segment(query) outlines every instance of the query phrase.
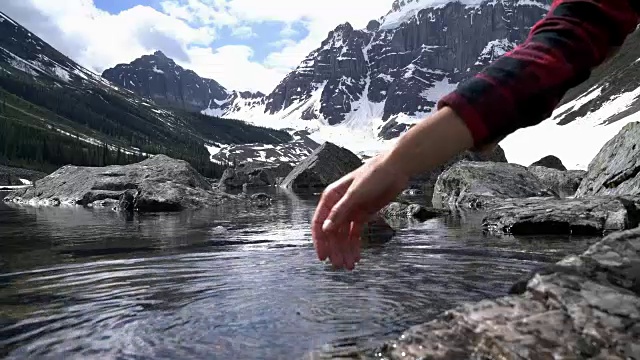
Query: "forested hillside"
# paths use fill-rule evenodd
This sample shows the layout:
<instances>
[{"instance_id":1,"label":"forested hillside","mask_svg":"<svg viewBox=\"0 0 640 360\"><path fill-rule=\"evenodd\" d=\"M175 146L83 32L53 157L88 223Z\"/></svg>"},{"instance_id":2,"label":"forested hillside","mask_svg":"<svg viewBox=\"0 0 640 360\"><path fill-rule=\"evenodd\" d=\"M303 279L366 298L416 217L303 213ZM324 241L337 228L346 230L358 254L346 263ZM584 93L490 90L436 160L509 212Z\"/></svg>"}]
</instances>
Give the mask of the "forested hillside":
<instances>
[{"instance_id":1,"label":"forested hillside","mask_svg":"<svg viewBox=\"0 0 640 360\"><path fill-rule=\"evenodd\" d=\"M211 163L206 145L258 143L279 144L292 140L288 132L258 127L235 120L215 118L195 113L165 109L128 91L117 87L78 65L18 24L12 21L2 21L0 25L0 164L50 172L65 164L99 166L137 162L151 154L161 153L188 161L207 177L219 177L226 165Z\"/></svg>"}]
</instances>

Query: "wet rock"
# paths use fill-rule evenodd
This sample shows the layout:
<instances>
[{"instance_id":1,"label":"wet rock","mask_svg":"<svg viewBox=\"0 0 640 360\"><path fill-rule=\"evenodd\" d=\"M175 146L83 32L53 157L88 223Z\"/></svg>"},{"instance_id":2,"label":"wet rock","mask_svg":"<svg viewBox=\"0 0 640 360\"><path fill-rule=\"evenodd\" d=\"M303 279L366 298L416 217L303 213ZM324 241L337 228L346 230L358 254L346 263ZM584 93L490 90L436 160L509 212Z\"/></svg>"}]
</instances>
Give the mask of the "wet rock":
<instances>
[{"instance_id":1,"label":"wet rock","mask_svg":"<svg viewBox=\"0 0 640 360\"><path fill-rule=\"evenodd\" d=\"M124 166L92 167L65 166L43 179L37 181L33 187L16 191L7 196L6 201L30 205L55 205L64 204L88 206L105 201L117 203L121 209L133 209L139 212L158 212L213 207L230 201L239 200L236 197L214 190L204 177L202 176L185 161L173 159L163 155L157 155L139 163Z\"/></svg>"},{"instance_id":2,"label":"wet rock","mask_svg":"<svg viewBox=\"0 0 640 360\"><path fill-rule=\"evenodd\" d=\"M640 208L636 208L635 201L640 199L605 197L592 197L594 198L566 199L535 198L503 200L500 205L492 206L488 209L488 214L483 220L483 227L494 233L506 233L518 235L544 234L579 235L601 235L606 232L624 230L637 227L640 223Z\"/></svg>"},{"instance_id":3,"label":"wet rock","mask_svg":"<svg viewBox=\"0 0 640 360\"><path fill-rule=\"evenodd\" d=\"M281 186L287 188L295 189L314 188L324 188L362 165L360 158L347 149L339 147L333 143L327 142L318 148L308 157L293 169L282 182Z\"/></svg>"},{"instance_id":4,"label":"wet rock","mask_svg":"<svg viewBox=\"0 0 640 360\"><path fill-rule=\"evenodd\" d=\"M587 173L576 194L577 197L597 195L640 195L640 122L634 122L624 126L619 133L606 143L589 165Z\"/></svg>"},{"instance_id":5,"label":"wet rock","mask_svg":"<svg viewBox=\"0 0 640 360\"><path fill-rule=\"evenodd\" d=\"M566 171L567 169L562 162L558 157L552 155L548 155L535 162L530 165L530 167L545 167L547 168L554 169L562 171Z\"/></svg>"},{"instance_id":6,"label":"wet rock","mask_svg":"<svg viewBox=\"0 0 640 360\"><path fill-rule=\"evenodd\" d=\"M258 207L268 207L270 206L272 202L272 198L268 195L263 193L258 193L250 195L250 200L252 204Z\"/></svg>"},{"instance_id":7,"label":"wet rock","mask_svg":"<svg viewBox=\"0 0 640 360\"><path fill-rule=\"evenodd\" d=\"M437 207L446 206L467 206L473 208L482 207L492 204L499 203L502 199L511 198L544 197L555 197L556 195L545 187L538 178L522 166L516 164L492 162L483 162L461 161L445 171L439 176L435 186L432 203Z\"/></svg>"},{"instance_id":8,"label":"wet rock","mask_svg":"<svg viewBox=\"0 0 640 360\"><path fill-rule=\"evenodd\" d=\"M412 327L397 340L386 343L379 351L381 357L395 360L404 359L534 359L627 359L638 358L640 350L640 228L614 233L592 246L581 255L567 257L546 271L537 271L520 289L520 294L463 305L442 314L430 322Z\"/></svg>"},{"instance_id":9,"label":"wet rock","mask_svg":"<svg viewBox=\"0 0 640 360\"><path fill-rule=\"evenodd\" d=\"M394 237L396 233L395 231L382 216L375 215L364 227L361 233L361 238L362 246L367 246L384 244L390 241Z\"/></svg>"},{"instance_id":10,"label":"wet rock","mask_svg":"<svg viewBox=\"0 0 640 360\"><path fill-rule=\"evenodd\" d=\"M448 215L450 212L446 210L430 208L421 205L402 202L393 202L384 207L380 212L382 216L388 219L404 218L413 219L420 221L425 221L432 218Z\"/></svg>"},{"instance_id":11,"label":"wet rock","mask_svg":"<svg viewBox=\"0 0 640 360\"><path fill-rule=\"evenodd\" d=\"M540 166L531 166L527 169L536 176L542 183L545 186L556 193L561 197L574 196L583 179L586 175L586 171L580 170L569 170L563 171L548 167Z\"/></svg>"},{"instance_id":12,"label":"wet rock","mask_svg":"<svg viewBox=\"0 0 640 360\"><path fill-rule=\"evenodd\" d=\"M286 175L290 173L293 168L291 165L284 163L277 164L259 163L243 163L236 167L226 169L221 178L219 184L219 188L225 190L261 187L276 186Z\"/></svg>"}]
</instances>

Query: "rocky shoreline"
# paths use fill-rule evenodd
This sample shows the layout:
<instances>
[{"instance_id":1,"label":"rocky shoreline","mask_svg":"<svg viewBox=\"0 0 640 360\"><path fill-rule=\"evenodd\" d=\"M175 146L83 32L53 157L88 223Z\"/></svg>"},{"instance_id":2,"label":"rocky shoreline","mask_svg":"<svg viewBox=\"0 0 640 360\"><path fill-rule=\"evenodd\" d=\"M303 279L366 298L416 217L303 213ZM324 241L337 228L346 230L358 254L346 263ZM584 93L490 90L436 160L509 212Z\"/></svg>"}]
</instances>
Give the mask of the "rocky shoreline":
<instances>
[{"instance_id":1,"label":"rocky shoreline","mask_svg":"<svg viewBox=\"0 0 640 360\"><path fill-rule=\"evenodd\" d=\"M640 123L629 123L604 146L585 171L567 170L558 158L546 157L528 167L509 163L499 147L487 157L466 153L440 168L421 177L423 183L413 183L397 200L380 211L380 216L371 220L362 233L364 245L384 244L395 236L395 227L411 221L421 222L463 209L485 211L482 227L495 236L532 235L584 235L605 237L581 255L570 256L554 265L540 270L515 285L510 296L462 306L444 313L432 321L409 329L399 339L387 343L378 350L379 357L389 359L584 359L640 359L640 206ZM160 212L213 207L231 203L268 208L272 199L266 194L247 195L246 189L277 186L295 191L320 190L362 164L362 160L348 150L326 142L293 168L287 164L241 164L227 170L221 180L205 179L186 162L158 154L138 164L100 168L66 166L26 188L13 191L3 201L38 206L76 205L90 207L107 206L119 211ZM429 196L432 191L431 207L411 202L404 198ZM243 193L234 196L224 191L243 188Z\"/></svg>"}]
</instances>

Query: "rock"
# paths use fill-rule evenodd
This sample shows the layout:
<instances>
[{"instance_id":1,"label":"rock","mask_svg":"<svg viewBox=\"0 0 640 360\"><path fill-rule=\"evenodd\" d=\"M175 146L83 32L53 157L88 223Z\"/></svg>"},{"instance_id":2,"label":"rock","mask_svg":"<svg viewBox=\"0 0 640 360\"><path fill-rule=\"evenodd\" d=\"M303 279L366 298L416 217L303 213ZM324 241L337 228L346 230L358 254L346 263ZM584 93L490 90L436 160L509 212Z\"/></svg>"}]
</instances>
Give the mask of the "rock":
<instances>
[{"instance_id":1,"label":"rock","mask_svg":"<svg viewBox=\"0 0 640 360\"><path fill-rule=\"evenodd\" d=\"M624 126L619 133L606 143L589 165L586 175L575 196L580 197L594 195L640 195L640 122L634 122Z\"/></svg>"},{"instance_id":2,"label":"rock","mask_svg":"<svg viewBox=\"0 0 640 360\"><path fill-rule=\"evenodd\" d=\"M20 168L11 167L0 165L0 186L18 186L27 185L45 177L47 174L42 172L36 171Z\"/></svg>"},{"instance_id":3,"label":"rock","mask_svg":"<svg viewBox=\"0 0 640 360\"><path fill-rule=\"evenodd\" d=\"M498 202L502 199L509 198L548 197L556 196L542 184L539 179L524 167L516 164L492 162L483 162L461 161L445 171L439 176L435 186L432 203L437 207L446 206L468 206L473 208L485 206L489 204Z\"/></svg>"},{"instance_id":4,"label":"rock","mask_svg":"<svg viewBox=\"0 0 640 360\"><path fill-rule=\"evenodd\" d=\"M445 210L440 209L428 208L418 204L413 204L401 202L392 202L383 208L380 212L382 216L388 219L403 218L415 219L421 221L425 221L429 219L450 214L450 212Z\"/></svg>"},{"instance_id":5,"label":"rock","mask_svg":"<svg viewBox=\"0 0 640 360\"><path fill-rule=\"evenodd\" d=\"M384 218L376 214L371 220L366 223L361 233L361 242L363 247L375 245L379 245L384 244L388 242L394 237L396 233L394 229L390 226Z\"/></svg>"},{"instance_id":6,"label":"rock","mask_svg":"<svg viewBox=\"0 0 640 360\"><path fill-rule=\"evenodd\" d=\"M307 158L295 167L282 182L281 187L296 189L305 188L324 188L362 165L360 158L347 149L339 147L333 143L327 142L318 148Z\"/></svg>"},{"instance_id":7,"label":"rock","mask_svg":"<svg viewBox=\"0 0 640 360\"><path fill-rule=\"evenodd\" d=\"M409 180L410 188L421 188L425 195L430 199L433 195L435 184L441 173L456 163L464 160L471 161L480 161L507 162L504 150L499 146L497 146L489 152L476 152L466 151L453 159L431 171L426 172L415 176Z\"/></svg>"},{"instance_id":8,"label":"rock","mask_svg":"<svg viewBox=\"0 0 640 360\"><path fill-rule=\"evenodd\" d=\"M272 204L272 199L269 195L262 193L251 194L250 199L252 204L258 207L268 207Z\"/></svg>"},{"instance_id":9,"label":"rock","mask_svg":"<svg viewBox=\"0 0 640 360\"><path fill-rule=\"evenodd\" d=\"M548 155L535 162L530 165L530 167L544 167L558 170L562 171L566 171L567 169L563 164L561 160L557 157L552 155Z\"/></svg>"},{"instance_id":10,"label":"rock","mask_svg":"<svg viewBox=\"0 0 640 360\"><path fill-rule=\"evenodd\" d=\"M508 233L516 235L548 234L575 235L601 235L606 232L624 230L637 227L640 223L640 207L635 206L634 201L640 200L640 197L633 199L606 197L594 197L592 198L567 199L533 198L503 200L501 206L493 206L488 209L488 214L483 220L483 227L494 233Z\"/></svg>"},{"instance_id":11,"label":"rock","mask_svg":"<svg viewBox=\"0 0 640 360\"><path fill-rule=\"evenodd\" d=\"M396 340L388 342L377 351L379 357L393 360L408 359L456 360L465 359L640 359L640 228L632 230L611 234L578 256L569 256L548 269L538 271L512 295L476 303L468 303L437 316L433 321L412 327Z\"/></svg>"},{"instance_id":12,"label":"rock","mask_svg":"<svg viewBox=\"0 0 640 360\"><path fill-rule=\"evenodd\" d=\"M117 202L122 210L134 210L140 212L156 212L213 207L239 198L214 190L204 177L202 176L185 161L173 159L164 155L157 155L139 163L123 166L91 167L65 166L48 176L36 182L34 187L19 190L9 194L4 200L23 204L46 205L66 204L88 206L104 201Z\"/></svg>"},{"instance_id":13,"label":"rock","mask_svg":"<svg viewBox=\"0 0 640 360\"><path fill-rule=\"evenodd\" d=\"M542 184L556 193L561 197L574 196L583 179L586 175L586 171L580 170L569 170L563 171L548 167L540 166L531 166L527 169L536 176L540 180Z\"/></svg>"},{"instance_id":14,"label":"rock","mask_svg":"<svg viewBox=\"0 0 640 360\"><path fill-rule=\"evenodd\" d=\"M233 189L263 187L274 186L294 168L290 165L285 163L276 164L260 163L244 163L234 168L230 168L226 169L221 178L219 184L220 189L228 190Z\"/></svg>"}]
</instances>

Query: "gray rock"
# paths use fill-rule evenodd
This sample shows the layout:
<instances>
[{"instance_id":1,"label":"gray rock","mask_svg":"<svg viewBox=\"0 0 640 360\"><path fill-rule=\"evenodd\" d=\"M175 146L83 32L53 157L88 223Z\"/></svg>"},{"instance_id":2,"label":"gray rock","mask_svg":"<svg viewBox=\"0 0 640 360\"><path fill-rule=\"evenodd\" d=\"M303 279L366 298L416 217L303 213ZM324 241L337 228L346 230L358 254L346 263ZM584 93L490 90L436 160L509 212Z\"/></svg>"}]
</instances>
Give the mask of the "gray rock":
<instances>
[{"instance_id":1,"label":"gray rock","mask_svg":"<svg viewBox=\"0 0 640 360\"><path fill-rule=\"evenodd\" d=\"M580 170L569 170L563 171L548 167L542 166L531 166L527 169L536 176L541 181L543 185L547 187L562 197L574 196L583 179L586 175L586 171Z\"/></svg>"},{"instance_id":2,"label":"gray rock","mask_svg":"<svg viewBox=\"0 0 640 360\"><path fill-rule=\"evenodd\" d=\"M640 228L614 233L592 246L581 255L567 257L548 269L543 269L533 274L528 281L510 296L463 305L442 314L430 322L409 328L399 339L386 343L378 352L380 357L393 360L416 359L451 360L468 359L631 359L640 357Z\"/></svg>"},{"instance_id":3,"label":"gray rock","mask_svg":"<svg viewBox=\"0 0 640 360\"><path fill-rule=\"evenodd\" d=\"M26 185L20 180L22 179L27 180L31 182L44 178L48 174L42 172L36 171L20 168L11 167L0 165L0 186L17 186Z\"/></svg>"},{"instance_id":4,"label":"gray rock","mask_svg":"<svg viewBox=\"0 0 640 360\"><path fill-rule=\"evenodd\" d=\"M432 203L437 207L446 206L466 206L474 208L496 203L506 198L551 197L557 196L548 190L539 179L524 167L516 164L491 162L482 162L460 161L445 171L439 176L435 186Z\"/></svg>"},{"instance_id":5,"label":"gray rock","mask_svg":"<svg viewBox=\"0 0 640 360\"><path fill-rule=\"evenodd\" d=\"M293 168L291 165L285 163L279 164L257 163L244 163L234 168L230 168L226 169L221 178L219 184L219 188L224 190L261 187L276 186L279 180L283 179L286 175L290 173Z\"/></svg>"},{"instance_id":6,"label":"gray rock","mask_svg":"<svg viewBox=\"0 0 640 360\"><path fill-rule=\"evenodd\" d=\"M548 155L535 162L530 165L530 167L545 167L553 169L561 170L562 171L566 171L567 169L562 162L558 157L552 155Z\"/></svg>"},{"instance_id":7,"label":"gray rock","mask_svg":"<svg viewBox=\"0 0 640 360\"><path fill-rule=\"evenodd\" d=\"M366 223L361 233L361 245L364 247L379 245L384 244L392 240L396 233L395 231L384 218L378 215L376 215Z\"/></svg>"},{"instance_id":8,"label":"gray rock","mask_svg":"<svg viewBox=\"0 0 640 360\"><path fill-rule=\"evenodd\" d=\"M296 189L311 188L323 188L336 181L345 175L361 166L362 162L354 153L329 142L327 142L318 148L307 158L295 167L282 182L281 187Z\"/></svg>"},{"instance_id":9,"label":"gray rock","mask_svg":"<svg viewBox=\"0 0 640 360\"><path fill-rule=\"evenodd\" d=\"M601 235L606 232L624 230L637 227L640 222L640 207L636 208L634 201L639 201L640 197L633 199L610 197L594 197L592 198L568 199L534 198L502 200L499 206L491 206L488 210L488 214L483 220L483 227L494 233L508 233L516 235L546 234L577 235Z\"/></svg>"},{"instance_id":10,"label":"gray rock","mask_svg":"<svg viewBox=\"0 0 640 360\"><path fill-rule=\"evenodd\" d=\"M581 197L595 195L640 195L640 122L634 122L624 126L619 133L607 142L589 165L587 174L577 191L576 196Z\"/></svg>"},{"instance_id":11,"label":"gray rock","mask_svg":"<svg viewBox=\"0 0 640 360\"><path fill-rule=\"evenodd\" d=\"M507 162L504 150L499 146L497 146L493 149L486 152L478 152L466 151L452 159L446 163L430 171L414 176L409 180L410 188L421 188L428 198L431 199L433 195L435 185L438 178L442 172L449 168L456 163L464 160L471 161L476 161Z\"/></svg>"},{"instance_id":12,"label":"gray rock","mask_svg":"<svg viewBox=\"0 0 640 360\"><path fill-rule=\"evenodd\" d=\"M36 182L33 187L16 191L8 195L4 200L22 204L47 205L54 206L64 204L87 206L107 200L119 203L123 210L134 210L140 212L158 212L213 207L239 199L230 195L214 190L204 177L202 176L185 161L173 159L163 155L157 155L139 163L124 166L92 167L65 166L48 176Z\"/></svg>"},{"instance_id":13,"label":"gray rock","mask_svg":"<svg viewBox=\"0 0 640 360\"><path fill-rule=\"evenodd\" d=\"M420 221L425 221L429 219L450 214L448 210L429 208L421 205L401 202L392 202L383 208L380 212L382 216L388 219L403 218L414 219Z\"/></svg>"}]
</instances>

